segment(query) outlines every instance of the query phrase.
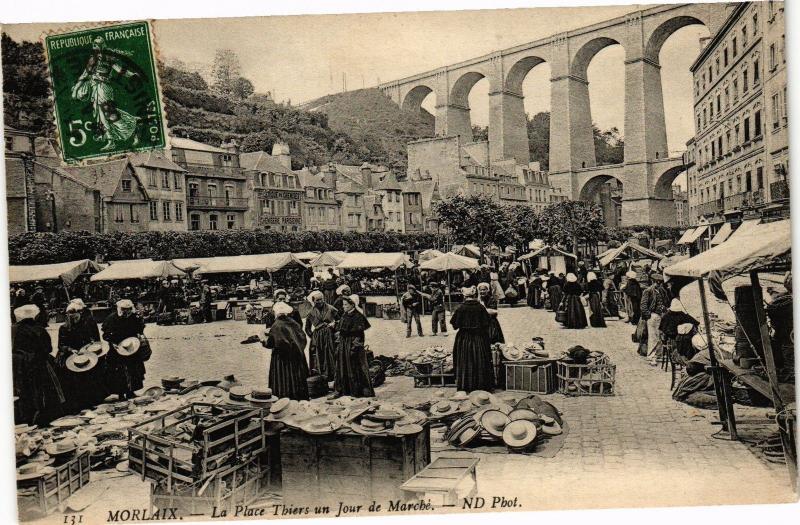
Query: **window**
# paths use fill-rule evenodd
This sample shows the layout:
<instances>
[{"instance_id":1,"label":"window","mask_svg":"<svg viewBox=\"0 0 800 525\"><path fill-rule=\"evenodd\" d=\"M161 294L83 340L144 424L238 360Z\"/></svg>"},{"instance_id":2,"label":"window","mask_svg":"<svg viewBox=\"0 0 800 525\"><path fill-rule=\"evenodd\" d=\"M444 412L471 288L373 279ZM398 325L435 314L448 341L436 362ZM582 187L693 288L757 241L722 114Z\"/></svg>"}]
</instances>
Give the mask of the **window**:
<instances>
[{"instance_id":1,"label":"window","mask_svg":"<svg viewBox=\"0 0 800 525\"><path fill-rule=\"evenodd\" d=\"M174 189L178 190L182 189L182 183L181 176L179 173L175 173L173 179L174 177Z\"/></svg>"},{"instance_id":2,"label":"window","mask_svg":"<svg viewBox=\"0 0 800 525\"><path fill-rule=\"evenodd\" d=\"M192 231L196 231L200 230L200 216L197 214L191 214L190 217L190 230Z\"/></svg>"},{"instance_id":3,"label":"window","mask_svg":"<svg viewBox=\"0 0 800 525\"><path fill-rule=\"evenodd\" d=\"M732 146L731 141L731 134L730 130L727 130L726 133L725 141L727 145L728 149L729 152Z\"/></svg>"},{"instance_id":4,"label":"window","mask_svg":"<svg viewBox=\"0 0 800 525\"><path fill-rule=\"evenodd\" d=\"M713 82L713 73L711 65L710 67L709 65L708 72L709 83Z\"/></svg>"},{"instance_id":5,"label":"window","mask_svg":"<svg viewBox=\"0 0 800 525\"><path fill-rule=\"evenodd\" d=\"M234 214L227 214L227 229L235 229L236 227L236 215Z\"/></svg>"},{"instance_id":6,"label":"window","mask_svg":"<svg viewBox=\"0 0 800 525\"><path fill-rule=\"evenodd\" d=\"M735 125L735 130L734 137L736 145L738 145L740 136L740 125L738 124Z\"/></svg>"},{"instance_id":7,"label":"window","mask_svg":"<svg viewBox=\"0 0 800 525\"><path fill-rule=\"evenodd\" d=\"M122 179L121 183L122 191L125 192L131 192L132 190L132 180L130 179Z\"/></svg>"},{"instance_id":8,"label":"window","mask_svg":"<svg viewBox=\"0 0 800 525\"><path fill-rule=\"evenodd\" d=\"M183 203L179 201L174 202L175 212L175 220L181 222L183 221Z\"/></svg>"},{"instance_id":9,"label":"window","mask_svg":"<svg viewBox=\"0 0 800 525\"><path fill-rule=\"evenodd\" d=\"M747 45L748 36L748 32L746 24L744 27L743 25L741 29L742 37L742 45L743 47Z\"/></svg>"},{"instance_id":10,"label":"window","mask_svg":"<svg viewBox=\"0 0 800 525\"><path fill-rule=\"evenodd\" d=\"M716 156L716 142L714 141L712 141L711 146L711 153L712 161Z\"/></svg>"},{"instance_id":11,"label":"window","mask_svg":"<svg viewBox=\"0 0 800 525\"><path fill-rule=\"evenodd\" d=\"M773 117L772 121L773 129L777 129L780 124L780 106L779 95L780 94L776 93L772 95L772 113Z\"/></svg>"},{"instance_id":12,"label":"window","mask_svg":"<svg viewBox=\"0 0 800 525\"><path fill-rule=\"evenodd\" d=\"M747 117L744 120L744 142L746 143L750 141L750 119L751 118Z\"/></svg>"},{"instance_id":13,"label":"window","mask_svg":"<svg viewBox=\"0 0 800 525\"><path fill-rule=\"evenodd\" d=\"M163 220L166 221L171 221L171 202L169 201L162 201L162 212Z\"/></svg>"},{"instance_id":14,"label":"window","mask_svg":"<svg viewBox=\"0 0 800 525\"><path fill-rule=\"evenodd\" d=\"M719 156L721 157L723 154L723 138L720 136L718 139L717 151Z\"/></svg>"},{"instance_id":15,"label":"window","mask_svg":"<svg viewBox=\"0 0 800 525\"><path fill-rule=\"evenodd\" d=\"M157 201L150 201L149 204L149 211L150 221L158 221L158 205Z\"/></svg>"},{"instance_id":16,"label":"window","mask_svg":"<svg viewBox=\"0 0 800 525\"><path fill-rule=\"evenodd\" d=\"M759 110L755 112L754 117L754 136L757 137L761 136L761 111Z\"/></svg>"},{"instance_id":17,"label":"window","mask_svg":"<svg viewBox=\"0 0 800 525\"><path fill-rule=\"evenodd\" d=\"M289 202L289 215L295 216L299 215L299 210L298 201L294 200L290 201Z\"/></svg>"},{"instance_id":18,"label":"window","mask_svg":"<svg viewBox=\"0 0 800 525\"><path fill-rule=\"evenodd\" d=\"M709 120L712 121L713 121L714 117L714 107L713 102L709 102Z\"/></svg>"},{"instance_id":19,"label":"window","mask_svg":"<svg viewBox=\"0 0 800 525\"><path fill-rule=\"evenodd\" d=\"M770 70L773 71L777 68L777 56L775 44L770 44L769 51L769 60Z\"/></svg>"},{"instance_id":20,"label":"window","mask_svg":"<svg viewBox=\"0 0 800 525\"><path fill-rule=\"evenodd\" d=\"M727 67L729 64L728 49L726 46L723 51L723 59L724 67Z\"/></svg>"},{"instance_id":21,"label":"window","mask_svg":"<svg viewBox=\"0 0 800 525\"><path fill-rule=\"evenodd\" d=\"M716 98L716 110L718 114L721 113L721 96L718 94Z\"/></svg>"},{"instance_id":22,"label":"window","mask_svg":"<svg viewBox=\"0 0 800 525\"><path fill-rule=\"evenodd\" d=\"M730 92L728 87L726 87L724 91L725 105L726 111L730 106Z\"/></svg>"},{"instance_id":23,"label":"window","mask_svg":"<svg viewBox=\"0 0 800 525\"><path fill-rule=\"evenodd\" d=\"M215 197L217 194L217 184L215 183L209 183L207 186L207 192L209 197Z\"/></svg>"},{"instance_id":24,"label":"window","mask_svg":"<svg viewBox=\"0 0 800 525\"><path fill-rule=\"evenodd\" d=\"M748 71L749 70L745 69L742 74L742 92L744 93L748 92L749 88L748 75Z\"/></svg>"},{"instance_id":25,"label":"window","mask_svg":"<svg viewBox=\"0 0 800 525\"><path fill-rule=\"evenodd\" d=\"M760 63L758 59L755 59L753 63L753 85L756 86L760 81Z\"/></svg>"},{"instance_id":26,"label":"window","mask_svg":"<svg viewBox=\"0 0 800 525\"><path fill-rule=\"evenodd\" d=\"M735 36L732 40L732 55L735 59L738 53L737 40Z\"/></svg>"},{"instance_id":27,"label":"window","mask_svg":"<svg viewBox=\"0 0 800 525\"><path fill-rule=\"evenodd\" d=\"M232 166L232 156L229 154L224 154L220 156L221 160L221 164L224 166Z\"/></svg>"},{"instance_id":28,"label":"window","mask_svg":"<svg viewBox=\"0 0 800 525\"><path fill-rule=\"evenodd\" d=\"M763 168L761 167L757 167L756 172L757 188L759 189L763 189L764 185L763 176Z\"/></svg>"},{"instance_id":29,"label":"window","mask_svg":"<svg viewBox=\"0 0 800 525\"><path fill-rule=\"evenodd\" d=\"M715 72L717 76L719 76L720 68L720 61L718 57L715 60Z\"/></svg>"},{"instance_id":30,"label":"window","mask_svg":"<svg viewBox=\"0 0 800 525\"><path fill-rule=\"evenodd\" d=\"M165 189L170 189L170 176L168 171L162 171L162 188Z\"/></svg>"},{"instance_id":31,"label":"window","mask_svg":"<svg viewBox=\"0 0 800 525\"><path fill-rule=\"evenodd\" d=\"M129 207L130 218L130 222L133 223L138 223L139 221L139 214L138 205L132 204Z\"/></svg>"},{"instance_id":32,"label":"window","mask_svg":"<svg viewBox=\"0 0 800 525\"><path fill-rule=\"evenodd\" d=\"M115 219L114 217L115 222L121 223L124 222L124 205L116 205L114 207L115 215Z\"/></svg>"},{"instance_id":33,"label":"window","mask_svg":"<svg viewBox=\"0 0 800 525\"><path fill-rule=\"evenodd\" d=\"M212 214L210 215L209 216L209 230L215 231L218 230L218 217L216 214Z\"/></svg>"},{"instance_id":34,"label":"window","mask_svg":"<svg viewBox=\"0 0 800 525\"><path fill-rule=\"evenodd\" d=\"M148 185L151 187L157 187L157 170L155 169L148 169Z\"/></svg>"},{"instance_id":35,"label":"window","mask_svg":"<svg viewBox=\"0 0 800 525\"><path fill-rule=\"evenodd\" d=\"M748 192L752 191L752 173L751 171L747 171L745 175L745 181L744 179L745 187L745 191Z\"/></svg>"}]
</instances>

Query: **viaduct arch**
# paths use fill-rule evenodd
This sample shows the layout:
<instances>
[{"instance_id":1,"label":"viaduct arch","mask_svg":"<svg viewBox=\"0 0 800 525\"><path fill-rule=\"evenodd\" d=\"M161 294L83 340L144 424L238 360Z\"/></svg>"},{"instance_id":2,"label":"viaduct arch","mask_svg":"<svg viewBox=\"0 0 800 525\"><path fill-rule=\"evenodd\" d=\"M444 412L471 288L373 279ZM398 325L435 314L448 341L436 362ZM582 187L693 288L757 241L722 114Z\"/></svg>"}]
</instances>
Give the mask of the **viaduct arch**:
<instances>
[{"instance_id":1,"label":"viaduct arch","mask_svg":"<svg viewBox=\"0 0 800 525\"><path fill-rule=\"evenodd\" d=\"M669 158L668 152L659 56L662 46L674 32L689 25L702 24L713 34L720 28L733 4L676 4L651 7L586 27L563 33L379 85L383 93L404 108L417 109L431 91L436 95L436 134L440 136L460 136L466 142L472 141L468 94L473 85L484 77L489 81L489 135L491 160L515 159L519 164L530 161L521 82L538 64L549 63L551 76L550 181L570 198L578 199L587 181L596 175L609 173L609 166L597 167L592 132L591 109L586 71L595 55L608 46L620 44L625 52L625 141L624 164L610 168L623 184L622 224L669 224L674 222L674 208L666 189L682 170L682 158Z\"/></svg>"}]
</instances>

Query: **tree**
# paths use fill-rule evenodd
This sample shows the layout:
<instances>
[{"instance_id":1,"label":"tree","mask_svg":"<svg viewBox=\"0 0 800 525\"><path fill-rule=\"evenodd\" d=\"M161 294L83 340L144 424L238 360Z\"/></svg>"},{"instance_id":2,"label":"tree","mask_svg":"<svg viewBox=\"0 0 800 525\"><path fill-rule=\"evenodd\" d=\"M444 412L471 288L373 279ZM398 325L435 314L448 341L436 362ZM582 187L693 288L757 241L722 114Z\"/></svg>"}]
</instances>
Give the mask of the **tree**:
<instances>
[{"instance_id":1,"label":"tree","mask_svg":"<svg viewBox=\"0 0 800 525\"><path fill-rule=\"evenodd\" d=\"M605 229L602 209L599 205L582 201L563 201L551 204L544 208L539 216L539 229L544 240L551 244L571 245L573 253L577 254L578 244L582 241L588 243L596 242L602 238L605 233Z\"/></svg>"},{"instance_id":2,"label":"tree","mask_svg":"<svg viewBox=\"0 0 800 525\"><path fill-rule=\"evenodd\" d=\"M593 133L596 155L597 165L619 164L624 162L624 142L617 127L613 127L609 130L601 131L597 126L593 126Z\"/></svg>"},{"instance_id":3,"label":"tree","mask_svg":"<svg viewBox=\"0 0 800 525\"><path fill-rule=\"evenodd\" d=\"M230 49L217 49L212 68L212 89L220 94L228 96L232 93L233 82L237 79L241 77L241 66L238 57L234 51Z\"/></svg>"},{"instance_id":4,"label":"tree","mask_svg":"<svg viewBox=\"0 0 800 525\"><path fill-rule=\"evenodd\" d=\"M5 33L2 33L2 83L4 99L4 123L15 128L40 133L52 132L52 111L50 99L50 87L42 43L37 42L33 43L25 41L17 43Z\"/></svg>"},{"instance_id":5,"label":"tree","mask_svg":"<svg viewBox=\"0 0 800 525\"><path fill-rule=\"evenodd\" d=\"M484 247L498 239L498 231L507 231L508 226L503 223L506 216L504 207L492 200L482 195L465 196L457 195L448 199L437 202L433 207L433 212L441 225L448 229L456 241L462 243L469 243L478 242L481 258L483 258Z\"/></svg>"},{"instance_id":6,"label":"tree","mask_svg":"<svg viewBox=\"0 0 800 525\"><path fill-rule=\"evenodd\" d=\"M231 94L234 98L241 100L247 99L249 97L254 94L254 87L251 81L243 77L238 77L232 81L230 86Z\"/></svg>"},{"instance_id":7,"label":"tree","mask_svg":"<svg viewBox=\"0 0 800 525\"><path fill-rule=\"evenodd\" d=\"M549 169L550 126L550 112L539 112L531 118L527 117L527 130L529 141L530 160L540 162L541 169L545 171Z\"/></svg>"},{"instance_id":8,"label":"tree","mask_svg":"<svg viewBox=\"0 0 800 525\"><path fill-rule=\"evenodd\" d=\"M474 125L472 127L472 141L478 142L481 141L489 141L489 130L488 126L480 127L482 126Z\"/></svg>"},{"instance_id":9,"label":"tree","mask_svg":"<svg viewBox=\"0 0 800 525\"><path fill-rule=\"evenodd\" d=\"M502 248L509 246L514 246L521 251L525 251L529 243L538 237L539 233L539 217L535 210L530 206L518 204L520 205L509 205L503 206L504 216L496 236L498 245Z\"/></svg>"}]
</instances>

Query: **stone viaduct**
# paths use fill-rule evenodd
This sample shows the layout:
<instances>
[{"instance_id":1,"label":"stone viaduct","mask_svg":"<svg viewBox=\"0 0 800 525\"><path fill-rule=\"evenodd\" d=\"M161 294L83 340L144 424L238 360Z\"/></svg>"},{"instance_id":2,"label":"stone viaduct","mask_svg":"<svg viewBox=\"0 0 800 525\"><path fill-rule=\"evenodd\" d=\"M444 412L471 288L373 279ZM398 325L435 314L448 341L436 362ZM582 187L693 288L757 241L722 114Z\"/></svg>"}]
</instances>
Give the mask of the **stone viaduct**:
<instances>
[{"instance_id":1,"label":"stone viaduct","mask_svg":"<svg viewBox=\"0 0 800 525\"><path fill-rule=\"evenodd\" d=\"M616 18L405 78L381 84L382 92L403 108L419 111L423 101L431 92L436 96L435 129L438 136L463 136L467 142L473 141L468 96L475 83L486 77L489 83L489 135L491 160L513 159L526 164L530 159L522 89L523 80L532 69L546 62L551 69L551 109L549 166L551 183L574 199L585 199L613 176L623 183L622 224L674 224L675 216L671 187L673 181L684 169L681 157L670 158L668 152L659 58L661 47L675 31L689 25L702 24L713 35L722 25L732 4L676 4L651 7ZM624 164L596 166L587 75L587 69L594 56L604 48L618 44L625 49Z\"/></svg>"}]
</instances>

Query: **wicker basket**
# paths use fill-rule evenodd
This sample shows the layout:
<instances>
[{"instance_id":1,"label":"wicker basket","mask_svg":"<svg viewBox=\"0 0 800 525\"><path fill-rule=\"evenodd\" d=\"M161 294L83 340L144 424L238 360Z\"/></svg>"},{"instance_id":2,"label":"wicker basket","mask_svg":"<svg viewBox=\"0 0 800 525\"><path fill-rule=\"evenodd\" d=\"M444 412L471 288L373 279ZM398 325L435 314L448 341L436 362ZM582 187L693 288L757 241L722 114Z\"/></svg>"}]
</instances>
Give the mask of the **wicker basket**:
<instances>
[{"instance_id":1,"label":"wicker basket","mask_svg":"<svg viewBox=\"0 0 800 525\"><path fill-rule=\"evenodd\" d=\"M558 391L563 394L577 396L607 396L614 395L616 365L612 364L606 355L591 363L580 365L561 360L557 362Z\"/></svg>"}]
</instances>

